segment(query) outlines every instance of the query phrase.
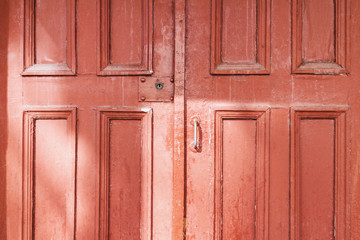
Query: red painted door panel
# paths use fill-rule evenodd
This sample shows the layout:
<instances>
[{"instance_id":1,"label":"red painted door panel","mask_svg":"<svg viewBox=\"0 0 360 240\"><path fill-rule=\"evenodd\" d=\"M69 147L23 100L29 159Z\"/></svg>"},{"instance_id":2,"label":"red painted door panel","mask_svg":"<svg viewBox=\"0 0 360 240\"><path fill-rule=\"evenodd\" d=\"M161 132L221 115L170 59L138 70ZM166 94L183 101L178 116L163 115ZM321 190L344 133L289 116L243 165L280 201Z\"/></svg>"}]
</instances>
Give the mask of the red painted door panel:
<instances>
[{"instance_id":1,"label":"red painted door panel","mask_svg":"<svg viewBox=\"0 0 360 240\"><path fill-rule=\"evenodd\" d=\"M18 240L67 239L102 240L108 239L165 240L227 240L250 239L265 240L360 239L360 144L360 69L357 65L360 60L359 30L360 2L353 0L193 0L98 0L94 1L60 0L3 0L0 5L0 239Z\"/></svg>"}]
</instances>

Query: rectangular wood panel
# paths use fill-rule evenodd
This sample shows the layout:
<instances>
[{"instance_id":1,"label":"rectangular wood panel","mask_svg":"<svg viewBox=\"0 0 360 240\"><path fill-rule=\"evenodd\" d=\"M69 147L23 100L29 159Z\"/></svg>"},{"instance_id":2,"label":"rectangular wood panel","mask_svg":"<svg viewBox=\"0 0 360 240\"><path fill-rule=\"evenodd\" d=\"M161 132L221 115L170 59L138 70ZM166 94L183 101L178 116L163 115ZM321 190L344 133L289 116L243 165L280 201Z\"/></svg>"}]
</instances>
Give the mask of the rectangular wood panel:
<instances>
[{"instance_id":1,"label":"rectangular wood panel","mask_svg":"<svg viewBox=\"0 0 360 240\"><path fill-rule=\"evenodd\" d=\"M141 181L141 130L141 120L111 120L109 129L110 135L109 148L110 146L109 184L109 209L112 209L109 212L109 239L140 239L140 211Z\"/></svg>"},{"instance_id":2,"label":"rectangular wood panel","mask_svg":"<svg viewBox=\"0 0 360 240\"><path fill-rule=\"evenodd\" d=\"M211 69L211 74L266 74L270 73L270 0L249 0L241 1L219 0L212 0L212 16Z\"/></svg>"},{"instance_id":3,"label":"rectangular wood panel","mask_svg":"<svg viewBox=\"0 0 360 240\"><path fill-rule=\"evenodd\" d=\"M98 0L98 32L97 61L97 75L152 75L152 66L153 24L153 0L127 0L123 1L105 0Z\"/></svg>"},{"instance_id":4,"label":"rectangular wood panel","mask_svg":"<svg viewBox=\"0 0 360 240\"><path fill-rule=\"evenodd\" d=\"M254 208L256 205L255 193L256 185L256 137L256 120L223 120L223 137L222 141L223 147L222 176L222 194L223 210L222 214L223 221L222 225L223 239L237 239L240 237L247 239L255 239L255 219Z\"/></svg>"},{"instance_id":5,"label":"rectangular wood panel","mask_svg":"<svg viewBox=\"0 0 360 240\"><path fill-rule=\"evenodd\" d=\"M269 192L269 126L270 114L268 109L233 109L231 110L220 110L216 111L215 148L216 153L215 168L215 233L214 231L215 240L236 239L268 239L268 214Z\"/></svg>"},{"instance_id":6,"label":"rectangular wood panel","mask_svg":"<svg viewBox=\"0 0 360 240\"><path fill-rule=\"evenodd\" d=\"M291 173L290 177L291 189L291 204L290 208L291 234L291 240L310 239L348 239L348 233L349 229L347 211L349 171L348 148L347 109L302 109L297 108L292 109L291 120Z\"/></svg>"},{"instance_id":7,"label":"rectangular wood panel","mask_svg":"<svg viewBox=\"0 0 360 240\"><path fill-rule=\"evenodd\" d=\"M30 75L40 76L45 75L76 75L76 41L75 37L76 13L76 5L75 0L43 1L37 0L25 0L24 48L24 67L23 76Z\"/></svg>"},{"instance_id":8,"label":"rectangular wood panel","mask_svg":"<svg viewBox=\"0 0 360 240\"><path fill-rule=\"evenodd\" d=\"M24 115L24 133L23 186L23 240L38 239L75 239L75 213L76 193L75 189L76 181L76 108L57 108L55 109L37 109L25 110Z\"/></svg>"},{"instance_id":9,"label":"rectangular wood panel","mask_svg":"<svg viewBox=\"0 0 360 240\"><path fill-rule=\"evenodd\" d=\"M318 1L304 0L293 0L292 5L292 73L315 74L335 74L348 73L350 65L350 7L349 0L322 0Z\"/></svg>"},{"instance_id":10,"label":"rectangular wood panel","mask_svg":"<svg viewBox=\"0 0 360 240\"><path fill-rule=\"evenodd\" d=\"M99 145L100 149L99 170L99 215L98 239L138 239L151 240L152 236L152 113L150 109L142 110L116 109L118 110L101 109L99 112Z\"/></svg>"}]
</instances>

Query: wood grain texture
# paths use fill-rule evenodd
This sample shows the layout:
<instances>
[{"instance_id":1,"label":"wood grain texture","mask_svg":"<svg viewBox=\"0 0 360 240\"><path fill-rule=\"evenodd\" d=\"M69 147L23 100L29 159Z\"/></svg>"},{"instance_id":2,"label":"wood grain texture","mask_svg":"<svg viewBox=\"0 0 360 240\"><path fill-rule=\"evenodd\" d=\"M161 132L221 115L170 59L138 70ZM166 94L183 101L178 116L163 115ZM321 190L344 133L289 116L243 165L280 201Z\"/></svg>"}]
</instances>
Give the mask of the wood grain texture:
<instances>
[{"instance_id":1,"label":"wood grain texture","mask_svg":"<svg viewBox=\"0 0 360 240\"><path fill-rule=\"evenodd\" d=\"M98 239L104 240L111 239L137 239L152 240L152 129L152 111L149 109L144 110L136 109L99 109L98 114L99 155L98 172L98 200L99 222L97 231ZM129 140L120 139L112 132L116 127L118 125L117 131L123 131L123 134L128 133L130 138L135 137L135 141L127 142ZM113 175L115 169L121 169L127 166L129 168L123 172L123 176L119 176ZM119 127L127 127L134 126L137 124L141 124L133 129L119 129ZM129 183L128 187L134 188L126 190L125 181ZM129 151L126 146L130 143L129 147L134 151ZM129 152L125 155L119 153L127 151ZM115 182L121 178L124 182ZM136 181L134 182L129 182L129 178ZM127 199L124 194L130 197L132 199ZM130 176L131 171L136 176ZM139 161L137 166L135 161ZM130 208L134 212L129 212ZM123 178L127 176L127 180Z\"/></svg>"},{"instance_id":2,"label":"wood grain texture","mask_svg":"<svg viewBox=\"0 0 360 240\"><path fill-rule=\"evenodd\" d=\"M38 0L24 0L24 32L23 67L22 76L38 76L75 75L77 66L76 57L76 5L75 0L66 0L56 1L57 5L51 4L47 4Z\"/></svg>"},{"instance_id":3,"label":"wood grain texture","mask_svg":"<svg viewBox=\"0 0 360 240\"><path fill-rule=\"evenodd\" d=\"M345 74L350 72L350 0L337 0L333 1L327 0L318 1L298 0L292 0L292 73L301 74Z\"/></svg>"},{"instance_id":4,"label":"wood grain texture","mask_svg":"<svg viewBox=\"0 0 360 240\"><path fill-rule=\"evenodd\" d=\"M24 111L23 120L23 219L22 240L39 239L48 239L52 238L61 239L75 239L76 203L76 133L76 108L49 108L45 109L33 108Z\"/></svg>"},{"instance_id":5,"label":"wood grain texture","mask_svg":"<svg viewBox=\"0 0 360 240\"><path fill-rule=\"evenodd\" d=\"M153 49L153 0L124 1L98 0L97 5L98 10L97 15L97 74L102 76L117 75L151 75L153 71L152 67Z\"/></svg>"},{"instance_id":6,"label":"wood grain texture","mask_svg":"<svg viewBox=\"0 0 360 240\"><path fill-rule=\"evenodd\" d=\"M172 239L183 239L186 235L186 227L184 222L186 205L185 200L186 192L186 188L185 184L186 180L185 170L186 148L185 141L186 143L185 128L186 123L185 116L185 44L186 28L185 30L186 22L186 4L185 0L176 0L174 3L174 41L174 66L174 95L173 132L173 186L172 190L173 194L172 205Z\"/></svg>"},{"instance_id":7,"label":"wood grain texture","mask_svg":"<svg viewBox=\"0 0 360 240\"><path fill-rule=\"evenodd\" d=\"M269 208L269 145L270 111L267 109L234 109L217 110L215 114L215 189L214 197L215 221L214 240L247 238L264 240L268 238L269 224L268 226Z\"/></svg>"},{"instance_id":8,"label":"wood grain texture","mask_svg":"<svg viewBox=\"0 0 360 240\"><path fill-rule=\"evenodd\" d=\"M225 0L212 0L211 37L211 74L270 74L270 0L243 1L234 5L234 2Z\"/></svg>"},{"instance_id":9,"label":"wood grain texture","mask_svg":"<svg viewBox=\"0 0 360 240\"><path fill-rule=\"evenodd\" d=\"M291 113L291 160L290 187L291 191L290 198L290 240L298 240L310 237L316 239L349 239L350 224L348 210L349 212L349 185L350 181L349 176L350 167L349 154L349 142L348 109L344 108L292 108Z\"/></svg>"}]
</instances>

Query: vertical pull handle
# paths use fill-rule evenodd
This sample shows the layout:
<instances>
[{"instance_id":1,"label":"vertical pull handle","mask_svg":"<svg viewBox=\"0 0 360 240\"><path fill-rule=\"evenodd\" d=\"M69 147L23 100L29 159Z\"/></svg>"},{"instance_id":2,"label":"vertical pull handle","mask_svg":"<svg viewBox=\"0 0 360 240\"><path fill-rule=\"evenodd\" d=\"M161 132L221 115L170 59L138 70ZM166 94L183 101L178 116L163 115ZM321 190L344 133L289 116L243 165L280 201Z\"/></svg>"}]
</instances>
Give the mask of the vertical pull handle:
<instances>
[{"instance_id":1,"label":"vertical pull handle","mask_svg":"<svg viewBox=\"0 0 360 240\"><path fill-rule=\"evenodd\" d=\"M198 122L197 119L195 119L193 120L194 128L194 143L193 147L195 150L199 147L197 146L198 144L198 140L197 142L198 138L197 135L198 129L197 131L198 126Z\"/></svg>"},{"instance_id":2,"label":"vertical pull handle","mask_svg":"<svg viewBox=\"0 0 360 240\"><path fill-rule=\"evenodd\" d=\"M188 146L190 151L197 153L201 151L201 129L200 124L201 122L198 116L193 116L189 121L190 125L193 125L193 140ZM191 136L191 134L189 131L189 136ZM188 128L189 130L192 128Z\"/></svg>"}]
</instances>

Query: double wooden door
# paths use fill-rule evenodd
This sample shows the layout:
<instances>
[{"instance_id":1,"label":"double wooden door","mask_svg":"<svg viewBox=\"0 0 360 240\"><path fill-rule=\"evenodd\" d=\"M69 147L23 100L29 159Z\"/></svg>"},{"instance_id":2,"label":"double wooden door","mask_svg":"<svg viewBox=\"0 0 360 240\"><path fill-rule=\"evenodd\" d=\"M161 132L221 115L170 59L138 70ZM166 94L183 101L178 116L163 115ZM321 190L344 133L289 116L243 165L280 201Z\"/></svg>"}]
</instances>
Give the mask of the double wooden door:
<instances>
[{"instance_id":1,"label":"double wooden door","mask_svg":"<svg viewBox=\"0 0 360 240\"><path fill-rule=\"evenodd\" d=\"M360 107L359 29L360 3L352 0L195 0L98 0L94 1L60 0L14 0L2 2L0 52L1 102L0 235L0 239L189 239L194 240L265 239L360 239L359 139Z\"/></svg>"}]
</instances>

